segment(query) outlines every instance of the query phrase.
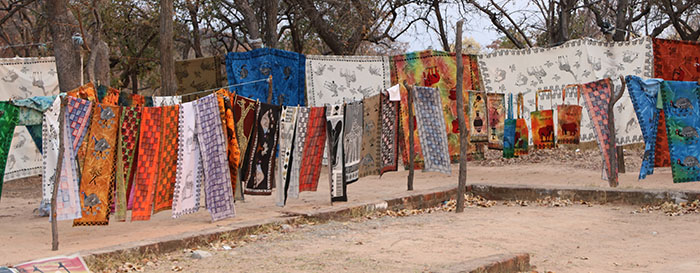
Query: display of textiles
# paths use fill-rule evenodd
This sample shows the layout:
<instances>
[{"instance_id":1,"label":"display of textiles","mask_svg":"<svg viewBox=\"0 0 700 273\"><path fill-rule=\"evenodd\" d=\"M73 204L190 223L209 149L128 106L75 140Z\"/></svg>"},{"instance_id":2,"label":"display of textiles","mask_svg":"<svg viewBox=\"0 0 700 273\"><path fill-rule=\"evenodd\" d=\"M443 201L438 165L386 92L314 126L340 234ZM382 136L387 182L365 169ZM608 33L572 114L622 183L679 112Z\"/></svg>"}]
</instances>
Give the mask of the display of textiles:
<instances>
[{"instance_id":1,"label":"display of textiles","mask_svg":"<svg viewBox=\"0 0 700 273\"><path fill-rule=\"evenodd\" d=\"M276 205L282 207L285 205L290 182L291 166L293 161L299 159L293 157L295 137L295 129L299 107L282 107L279 123L279 154L277 157L276 180Z\"/></svg>"},{"instance_id":2,"label":"display of textiles","mask_svg":"<svg viewBox=\"0 0 700 273\"><path fill-rule=\"evenodd\" d=\"M236 135L239 146L240 155L242 156L240 172L236 178L235 196L236 200L242 199L243 189L242 183L243 176L247 177L247 167L250 161L251 160L247 151L251 137L253 137L255 130L255 126L257 118L257 111L259 103L253 100L240 96L235 96L233 107L233 116L236 128Z\"/></svg>"},{"instance_id":3,"label":"display of textiles","mask_svg":"<svg viewBox=\"0 0 700 273\"><path fill-rule=\"evenodd\" d=\"M61 140L65 142L62 164L58 190L56 196L57 203L56 207L57 213L56 220L73 220L81 217L81 203L79 193L79 186L80 174L78 171L77 158L77 151L83 145L83 141L88 130L88 125L92 111L93 103L89 101L72 97L66 97L65 124L64 133Z\"/></svg>"},{"instance_id":4,"label":"display of textiles","mask_svg":"<svg viewBox=\"0 0 700 273\"><path fill-rule=\"evenodd\" d=\"M222 60L220 56L211 56L209 57L199 58L175 61L175 74L177 82L177 94L182 94L191 93L203 90L214 89L224 85L225 80L221 72ZM189 100L195 99L195 96L187 96Z\"/></svg>"},{"instance_id":5,"label":"display of textiles","mask_svg":"<svg viewBox=\"0 0 700 273\"><path fill-rule=\"evenodd\" d=\"M115 219L119 221L126 221L126 210L133 206L134 182L135 170L137 159L138 146L142 107L130 107L126 106L121 108L120 123L119 127L118 144L116 171L116 210ZM131 206L128 205L131 201Z\"/></svg>"},{"instance_id":6,"label":"display of textiles","mask_svg":"<svg viewBox=\"0 0 700 273\"><path fill-rule=\"evenodd\" d=\"M344 134L345 121L344 117L345 109L344 104L326 105L326 125L328 160L329 174L329 178L331 193L331 198L332 202L339 201L347 201L347 197L346 188L347 184L345 179L344 170L344 163L345 159L342 139Z\"/></svg>"},{"instance_id":7,"label":"display of textiles","mask_svg":"<svg viewBox=\"0 0 700 273\"><path fill-rule=\"evenodd\" d=\"M388 94L381 94L380 102L381 118L380 124L381 128L381 135L380 150L381 154L380 171L380 175L390 171L397 171L398 167L399 139L398 141L399 129L399 117L400 113L398 101L391 101Z\"/></svg>"},{"instance_id":8,"label":"display of textiles","mask_svg":"<svg viewBox=\"0 0 700 273\"><path fill-rule=\"evenodd\" d=\"M503 145L503 158L511 158L515 157L515 147L516 137L515 133L516 129L516 120L513 115L513 94L508 94L508 102L507 117L504 122Z\"/></svg>"},{"instance_id":9,"label":"display of textiles","mask_svg":"<svg viewBox=\"0 0 700 273\"><path fill-rule=\"evenodd\" d=\"M675 183L700 181L700 145L699 147L700 115L697 110L700 109L700 85L695 81L665 81L661 83L663 107L665 115L670 152L673 181Z\"/></svg>"},{"instance_id":10,"label":"display of textiles","mask_svg":"<svg viewBox=\"0 0 700 273\"><path fill-rule=\"evenodd\" d=\"M215 93L196 100L196 134L199 142L204 174L205 204L211 215L212 221L216 221L235 216L234 195L231 185L231 180L226 150L226 141L224 137L224 133L219 111L217 99Z\"/></svg>"},{"instance_id":11,"label":"display of textiles","mask_svg":"<svg viewBox=\"0 0 700 273\"><path fill-rule=\"evenodd\" d=\"M306 91L308 96L307 100L310 106L322 106L326 104L338 104L351 101L358 101L364 98L379 94L383 90L389 88L391 84L390 62L388 56L341 56L319 55L306 55Z\"/></svg>"},{"instance_id":12,"label":"display of textiles","mask_svg":"<svg viewBox=\"0 0 700 273\"><path fill-rule=\"evenodd\" d=\"M344 116L344 128L342 138L343 143L344 169L345 182L349 184L359 180L359 171L361 163L362 138L363 134L363 105L361 101L356 101L346 104Z\"/></svg>"},{"instance_id":13,"label":"display of textiles","mask_svg":"<svg viewBox=\"0 0 700 273\"><path fill-rule=\"evenodd\" d=\"M381 139L380 116L380 94L363 99L363 119L361 159L359 171L359 178L371 175L377 175L380 173L381 165L381 154L380 143Z\"/></svg>"},{"instance_id":14,"label":"display of textiles","mask_svg":"<svg viewBox=\"0 0 700 273\"><path fill-rule=\"evenodd\" d=\"M155 187L158 175L160 153L162 108L160 107L143 107L141 117L138 147L138 154L134 180L134 191L132 212L131 221L150 220L153 203Z\"/></svg>"},{"instance_id":15,"label":"display of textiles","mask_svg":"<svg viewBox=\"0 0 700 273\"><path fill-rule=\"evenodd\" d=\"M301 158L301 162L299 178L299 192L308 191L316 191L322 166L322 161L327 135L327 128L326 107L311 107L309 110L308 119L306 122L306 133L303 142L303 152ZM300 128L302 125L298 123L297 127ZM304 122L300 118L298 122ZM297 141L299 144L301 141Z\"/></svg>"},{"instance_id":16,"label":"display of textiles","mask_svg":"<svg viewBox=\"0 0 700 273\"><path fill-rule=\"evenodd\" d=\"M447 144L447 136L444 129L445 125L442 116L441 102L438 90L427 87L415 87L415 97L414 106L416 110L416 117L422 151L423 153L425 166L422 171L433 171L447 174L451 174L450 161Z\"/></svg>"},{"instance_id":17,"label":"display of textiles","mask_svg":"<svg viewBox=\"0 0 700 273\"><path fill-rule=\"evenodd\" d=\"M59 94L59 85L54 57L23 58L15 57L0 60L0 101L19 100L39 96L52 96ZM32 132L39 133L41 130L39 126L33 126L32 131L23 126L15 128L5 167L4 180L7 181L42 174L42 154L33 140L37 135L32 136Z\"/></svg>"},{"instance_id":18,"label":"display of textiles","mask_svg":"<svg viewBox=\"0 0 700 273\"><path fill-rule=\"evenodd\" d=\"M488 142L488 124L486 100L486 93L475 91L468 91L468 114L469 130L469 138L471 142Z\"/></svg>"},{"instance_id":19,"label":"display of textiles","mask_svg":"<svg viewBox=\"0 0 700 273\"><path fill-rule=\"evenodd\" d=\"M391 68L392 84L404 83L410 85L433 87L439 90L441 98L448 140L449 153L453 161L459 159L459 128L457 118L456 85L456 53L427 50L426 51L414 52L392 57ZM481 90L479 83L479 72L476 56L463 54L464 71L463 76L463 90ZM407 131L403 135L403 143L402 156L404 164L407 165L408 159L408 136ZM415 161L418 168L423 160L420 151L420 143L415 141ZM407 105L402 94L402 105ZM406 116L402 106L402 116ZM419 140L415 134L413 139ZM472 148L475 153L479 151Z\"/></svg>"},{"instance_id":20,"label":"display of textiles","mask_svg":"<svg viewBox=\"0 0 700 273\"><path fill-rule=\"evenodd\" d=\"M486 103L487 101L488 133L488 148L500 150L503 149L504 122L505 120L505 97L503 93L488 93Z\"/></svg>"},{"instance_id":21,"label":"display of textiles","mask_svg":"<svg viewBox=\"0 0 700 273\"><path fill-rule=\"evenodd\" d=\"M177 165L176 180L173 193L172 217L175 218L198 211L200 204L200 199L203 176L203 167L200 152L198 139L196 133L196 111L195 107L196 101L192 101L181 105L179 109L178 130L178 142Z\"/></svg>"},{"instance_id":22,"label":"display of textiles","mask_svg":"<svg viewBox=\"0 0 700 273\"><path fill-rule=\"evenodd\" d=\"M113 200L113 190L115 187L114 173L116 148L119 125L120 108L117 106L111 106L98 104L93 108L89 131L83 144L87 150L82 168L80 188L80 194L82 217L74 220L73 225L76 226L107 225L109 220L110 211L110 207Z\"/></svg>"},{"instance_id":23,"label":"display of textiles","mask_svg":"<svg viewBox=\"0 0 700 273\"><path fill-rule=\"evenodd\" d=\"M631 97L642 131L645 141L645 149L640 168L639 180L643 179L648 175L653 174L655 162L657 137L660 123L659 116L660 109L657 107L659 94L662 80L656 79L643 80L636 76L628 76L625 78L628 91Z\"/></svg>"},{"instance_id":24,"label":"display of textiles","mask_svg":"<svg viewBox=\"0 0 700 273\"><path fill-rule=\"evenodd\" d=\"M287 182L285 193L288 198L299 198L299 193L300 179L304 148L305 144L305 139L308 132L309 116L311 108L309 107L297 107L297 109L294 127L294 138L291 145L291 157ZM319 143L324 144L320 146L325 146L324 141Z\"/></svg>"},{"instance_id":25,"label":"display of textiles","mask_svg":"<svg viewBox=\"0 0 700 273\"><path fill-rule=\"evenodd\" d=\"M249 147L247 152L250 159L248 166L243 166L248 169L245 172L242 180L245 184L245 193L256 195L270 195L271 191L274 186L274 176L276 148L278 139L278 129L281 111L281 107L264 103L260 103L258 109L255 134L250 140Z\"/></svg>"},{"instance_id":26,"label":"display of textiles","mask_svg":"<svg viewBox=\"0 0 700 273\"><path fill-rule=\"evenodd\" d=\"M622 42L602 42L587 38L568 41L561 45L548 48L531 48L516 50L504 49L481 55L479 59L479 68L482 74L485 91L490 92L518 93L522 92L525 96L525 112L531 112L534 108L535 90L551 89L554 93L543 95L542 100L550 97L561 98L562 88L568 84L591 82L604 78L617 78L621 76L632 75L652 77L652 38L645 37ZM615 108L615 127L620 130L616 135L618 143L622 145L642 142L643 138L628 94L624 94ZM595 141L595 131L588 113L584 112L582 117L580 134L582 142ZM560 103L556 100L553 109ZM530 118L526 116L528 123Z\"/></svg>"},{"instance_id":27,"label":"display of textiles","mask_svg":"<svg viewBox=\"0 0 700 273\"><path fill-rule=\"evenodd\" d=\"M240 164L240 150L235 130L236 127L233 112L234 95L225 89L221 89L215 92L217 99L219 111L224 129L227 145L227 154L228 158L230 175L232 178L232 188L235 194L237 188L237 183L238 171Z\"/></svg>"},{"instance_id":28,"label":"display of textiles","mask_svg":"<svg viewBox=\"0 0 700 273\"><path fill-rule=\"evenodd\" d=\"M153 207L154 213L164 210L172 208L173 187L175 183L177 167L178 133L179 105L173 105L171 106L165 106L161 107L161 131L159 152L160 154L158 162L158 177L156 181L154 203Z\"/></svg>"},{"instance_id":29,"label":"display of textiles","mask_svg":"<svg viewBox=\"0 0 700 273\"><path fill-rule=\"evenodd\" d=\"M8 156L8 153L10 149L10 144L14 135L15 128L18 122L19 111L18 107L13 105L9 102L0 102L0 169L0 173L4 173ZM0 179L0 199L2 193L3 179Z\"/></svg>"},{"instance_id":30,"label":"display of textiles","mask_svg":"<svg viewBox=\"0 0 700 273\"><path fill-rule=\"evenodd\" d=\"M584 84L581 86L582 92L588 113L592 120L592 123L595 129L597 139L603 161L603 165L602 180L609 180L617 182L618 178L618 164L615 141L610 138L610 130L608 126L609 122L608 110L609 104L613 95L613 87L609 78Z\"/></svg>"},{"instance_id":31,"label":"display of textiles","mask_svg":"<svg viewBox=\"0 0 700 273\"><path fill-rule=\"evenodd\" d=\"M48 110L43 113L42 130L43 163L42 182L42 199L40 207L47 216L50 209L51 198L53 194L53 189L56 178L57 168L59 153L60 135L59 115L61 112L61 99L57 96Z\"/></svg>"},{"instance_id":32,"label":"display of textiles","mask_svg":"<svg viewBox=\"0 0 700 273\"><path fill-rule=\"evenodd\" d=\"M229 85L240 84L254 81L267 79L272 75L272 98L268 98L269 88L270 84L265 81L237 86L236 89L238 94L245 97L271 103L275 105L298 106L302 106L306 104L305 95L305 56L301 54L272 48L260 48L245 52L229 52L226 58L226 68Z\"/></svg>"}]
</instances>

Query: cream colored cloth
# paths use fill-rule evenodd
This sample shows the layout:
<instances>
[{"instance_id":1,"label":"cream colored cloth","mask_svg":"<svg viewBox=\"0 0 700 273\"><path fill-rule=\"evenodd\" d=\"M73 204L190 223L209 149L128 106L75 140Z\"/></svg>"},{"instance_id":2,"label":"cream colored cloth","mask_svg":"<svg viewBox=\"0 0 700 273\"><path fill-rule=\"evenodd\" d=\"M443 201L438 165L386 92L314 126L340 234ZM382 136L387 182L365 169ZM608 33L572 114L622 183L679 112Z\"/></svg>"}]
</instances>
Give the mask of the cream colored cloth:
<instances>
[{"instance_id":1,"label":"cream colored cloth","mask_svg":"<svg viewBox=\"0 0 700 273\"><path fill-rule=\"evenodd\" d=\"M327 104L339 104L345 102L359 101L366 97L378 94L390 86L390 68L388 56L337 56L315 55L306 55L306 76L307 98L308 106L323 106Z\"/></svg>"}]
</instances>

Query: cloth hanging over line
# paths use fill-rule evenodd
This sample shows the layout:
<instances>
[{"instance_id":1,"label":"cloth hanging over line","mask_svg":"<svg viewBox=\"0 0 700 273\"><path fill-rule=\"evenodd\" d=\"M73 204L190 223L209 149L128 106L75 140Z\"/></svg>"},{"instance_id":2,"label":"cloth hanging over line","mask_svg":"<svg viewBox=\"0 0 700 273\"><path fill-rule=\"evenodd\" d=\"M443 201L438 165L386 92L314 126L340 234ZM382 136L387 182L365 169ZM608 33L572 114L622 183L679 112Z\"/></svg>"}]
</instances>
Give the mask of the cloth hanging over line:
<instances>
[{"instance_id":1,"label":"cloth hanging over line","mask_svg":"<svg viewBox=\"0 0 700 273\"><path fill-rule=\"evenodd\" d=\"M0 102L0 171L4 172L7 160L9 149L10 151L10 144L14 135L14 131L18 121L19 110L18 107L13 105L9 102ZM0 178L0 198L2 193L3 180Z\"/></svg>"},{"instance_id":2,"label":"cloth hanging over line","mask_svg":"<svg viewBox=\"0 0 700 273\"><path fill-rule=\"evenodd\" d=\"M200 204L200 199L202 180L204 175L198 139L196 132L196 101L182 104L179 110L178 129L178 151L176 179L176 183L173 192L173 196L172 217L175 218L198 211Z\"/></svg>"},{"instance_id":3,"label":"cloth hanging over line","mask_svg":"<svg viewBox=\"0 0 700 273\"><path fill-rule=\"evenodd\" d=\"M44 149L43 156L42 189L42 200L40 205L40 209L45 216L50 214L51 198L53 195L53 188L56 178L57 165L59 153L60 135L59 115L61 110L61 99L56 97L50 107L43 113L42 130L42 145Z\"/></svg>"},{"instance_id":4,"label":"cloth hanging over line","mask_svg":"<svg viewBox=\"0 0 700 273\"><path fill-rule=\"evenodd\" d=\"M159 152L160 152L158 168L158 177L156 181L155 190L154 206L153 207L154 213L164 210L172 208L173 188L175 183L177 167L178 134L179 104L178 105L166 106L161 107L161 131Z\"/></svg>"},{"instance_id":5,"label":"cloth hanging over line","mask_svg":"<svg viewBox=\"0 0 700 273\"><path fill-rule=\"evenodd\" d=\"M251 51L243 52L229 52L226 58L226 68L229 85L232 85L262 79L266 79L271 75L273 79L272 89L272 98L268 99L269 85L266 81L254 84L243 85L236 88L239 95L252 99L256 99L265 102L269 102L275 105L298 106L304 106L306 102L305 97L305 56L298 53L269 48L259 48Z\"/></svg>"},{"instance_id":6,"label":"cloth hanging over line","mask_svg":"<svg viewBox=\"0 0 700 273\"><path fill-rule=\"evenodd\" d=\"M700 181L700 149L698 132L700 132L700 115L697 110L700 109L700 85L694 81L665 81L661 83L661 89L669 143L671 160L672 174L674 183Z\"/></svg>"},{"instance_id":7,"label":"cloth hanging over line","mask_svg":"<svg viewBox=\"0 0 700 273\"><path fill-rule=\"evenodd\" d=\"M291 169L291 165L293 161L299 159L293 157L295 136L295 128L299 107L282 107L279 123L279 154L277 158L276 178L275 180L277 185L276 196L276 205L282 207L286 204L287 194L289 188Z\"/></svg>"},{"instance_id":8,"label":"cloth hanging over line","mask_svg":"<svg viewBox=\"0 0 700 273\"><path fill-rule=\"evenodd\" d=\"M415 87L415 102L417 124L420 140L425 162L424 172L431 171L451 174L449 152L448 154L447 135L444 129L446 126L442 117L441 103L439 93L436 89L425 87Z\"/></svg>"},{"instance_id":9,"label":"cloth hanging over line","mask_svg":"<svg viewBox=\"0 0 700 273\"><path fill-rule=\"evenodd\" d=\"M160 154L162 107L142 107L139 137L138 150L138 157L133 189L134 192L132 214L132 221L150 220L153 203L155 186L158 175L158 169Z\"/></svg>"},{"instance_id":10,"label":"cloth hanging over line","mask_svg":"<svg viewBox=\"0 0 700 273\"><path fill-rule=\"evenodd\" d=\"M138 145L141 119L142 107L137 107L123 106L121 109L119 136L117 155L116 177L117 201L115 219L118 221L126 221L126 210L133 207L134 181L137 158Z\"/></svg>"},{"instance_id":11,"label":"cloth hanging over line","mask_svg":"<svg viewBox=\"0 0 700 273\"><path fill-rule=\"evenodd\" d=\"M345 159L343 145L344 119L345 108L343 104L327 105L326 108L326 125L328 153L328 158L329 176L331 199L332 202L343 201L347 201L346 182L344 172L344 164Z\"/></svg>"},{"instance_id":12,"label":"cloth hanging over line","mask_svg":"<svg viewBox=\"0 0 700 273\"><path fill-rule=\"evenodd\" d=\"M381 158L380 175L390 171L397 171L398 167L399 139L398 141L399 127L399 117L400 113L398 101L391 101L389 95L381 94L380 102L381 116L381 139L380 146Z\"/></svg>"},{"instance_id":13,"label":"cloth hanging over line","mask_svg":"<svg viewBox=\"0 0 700 273\"><path fill-rule=\"evenodd\" d=\"M235 216L235 209L233 199L233 190L231 186L231 180L226 151L226 142L219 112L217 99L215 94L211 94L197 100L196 107L197 114L196 131L199 142L204 172L205 198L205 204L211 215L212 221L216 221Z\"/></svg>"},{"instance_id":14,"label":"cloth hanging over line","mask_svg":"<svg viewBox=\"0 0 700 273\"><path fill-rule=\"evenodd\" d=\"M361 163L362 138L363 132L363 105L361 101L355 101L345 105L344 122L344 128L342 138L343 143L344 169L344 174L346 183L353 183L359 179L359 171Z\"/></svg>"},{"instance_id":15,"label":"cloth hanging over line","mask_svg":"<svg viewBox=\"0 0 700 273\"><path fill-rule=\"evenodd\" d=\"M488 124L486 98L487 100L486 93L472 90L473 91L468 91L469 107L468 106L469 122L470 123L469 130L469 137L471 142L488 142Z\"/></svg>"},{"instance_id":16,"label":"cloth hanging over line","mask_svg":"<svg viewBox=\"0 0 700 273\"><path fill-rule=\"evenodd\" d=\"M534 109L535 90L549 89L553 90L551 97L560 98L562 88L567 84L591 82L604 78L619 78L619 76L634 75L648 77L652 77L652 47L651 38L644 37L629 41L619 42L601 42L588 38L568 41L562 45L549 48L530 48L518 50L500 50L479 56L479 68L482 74L485 91L490 92L517 93L522 92L525 97L524 111L528 113ZM642 142L643 138L628 94L624 94L615 107L616 127L621 131L616 135L617 143L623 145ZM595 141L595 131L588 113L584 111L581 123L581 142ZM549 99L550 94L543 94L542 99ZM570 94L569 99L574 99L575 94ZM560 103L555 101L554 109ZM528 123L530 118L526 116Z\"/></svg>"},{"instance_id":17,"label":"cloth hanging over line","mask_svg":"<svg viewBox=\"0 0 700 273\"><path fill-rule=\"evenodd\" d=\"M309 117L310 107L298 107L297 110L295 123L292 125L295 127L291 150L291 156L289 170L289 174L287 180L286 190L285 193L287 198L298 198L299 194L299 186L301 170L303 158L303 154L306 135L308 131ZM280 147L282 144L283 139L280 139ZM325 142L319 142L323 144Z\"/></svg>"},{"instance_id":18,"label":"cloth hanging over line","mask_svg":"<svg viewBox=\"0 0 700 273\"><path fill-rule=\"evenodd\" d=\"M309 108L308 121L306 121L306 132L303 143L303 155L300 157L301 163L299 174L299 192L308 191L316 191L322 166L322 162L326 140L327 126L326 111L326 107L313 107ZM300 123L296 126L299 128L304 124Z\"/></svg>"},{"instance_id":19,"label":"cloth hanging over line","mask_svg":"<svg viewBox=\"0 0 700 273\"><path fill-rule=\"evenodd\" d=\"M219 111L221 118L227 145L227 154L229 166L229 171L232 179L231 183L233 192L240 191L237 184L238 171L240 164L240 150L235 130L236 125L234 120L233 111L234 95L223 88L215 92L217 100Z\"/></svg>"},{"instance_id":20,"label":"cloth hanging over line","mask_svg":"<svg viewBox=\"0 0 700 273\"><path fill-rule=\"evenodd\" d=\"M377 175L380 173L381 165L381 150L380 146L381 138L380 107L380 94L363 99L363 119L361 161L359 171L359 177L364 177L370 175Z\"/></svg>"},{"instance_id":21,"label":"cloth hanging over line","mask_svg":"<svg viewBox=\"0 0 700 273\"><path fill-rule=\"evenodd\" d=\"M610 137L611 133L608 126L609 121L608 110L608 106L614 91L610 79L605 79L587 83L582 85L582 92L588 113L592 120L601 153L603 164L602 179L607 180L611 177L615 182L618 178L618 168L617 153L612 151L616 151L616 142Z\"/></svg>"},{"instance_id":22,"label":"cloth hanging over line","mask_svg":"<svg viewBox=\"0 0 700 273\"><path fill-rule=\"evenodd\" d=\"M236 188L235 195L236 200L242 199L243 189L242 181L248 174L248 167L251 159L248 152L247 153L250 140L255 132L255 126L257 118L257 114L259 103L253 100L240 96L235 96L233 108L233 116L236 128L236 136L238 141L240 153L242 156L240 171L236 180Z\"/></svg>"},{"instance_id":23,"label":"cloth hanging over line","mask_svg":"<svg viewBox=\"0 0 700 273\"><path fill-rule=\"evenodd\" d=\"M221 57L217 56L210 56L212 57L207 57L176 61L175 64L175 73L178 87L177 92L179 94L185 94L208 89L214 89L224 85L225 79L221 71L222 61ZM193 96L186 96L191 100L197 98ZM157 102L154 99L154 102L157 106Z\"/></svg>"},{"instance_id":24,"label":"cloth hanging over line","mask_svg":"<svg viewBox=\"0 0 700 273\"><path fill-rule=\"evenodd\" d=\"M488 122L488 148L500 150L503 149L504 122L505 120L505 97L503 93L486 93L487 100Z\"/></svg>"},{"instance_id":25,"label":"cloth hanging over line","mask_svg":"<svg viewBox=\"0 0 700 273\"><path fill-rule=\"evenodd\" d=\"M382 91L390 87L391 83L390 62L388 56L340 56L318 55L306 55L306 82L309 106L322 106L328 104L339 104L348 101L358 101L370 96L378 94Z\"/></svg>"},{"instance_id":26,"label":"cloth hanging over line","mask_svg":"<svg viewBox=\"0 0 700 273\"><path fill-rule=\"evenodd\" d=\"M636 76L628 76L625 78L628 91L631 97L642 131L645 141L645 151L642 160L643 160L640 168L639 179L643 179L648 175L653 174L655 162L655 158L658 150L656 146L660 120L659 116L661 109L657 108L659 94L662 81L661 79L650 79L645 81ZM670 154L667 160L670 165Z\"/></svg>"},{"instance_id":27,"label":"cloth hanging over line","mask_svg":"<svg viewBox=\"0 0 700 273\"><path fill-rule=\"evenodd\" d=\"M513 115L513 93L508 94L508 102L507 117L504 122L503 137L503 158L511 158L515 157L515 145L516 139L515 135L516 131L516 120Z\"/></svg>"},{"instance_id":28,"label":"cloth hanging over line","mask_svg":"<svg viewBox=\"0 0 700 273\"><path fill-rule=\"evenodd\" d=\"M256 195L271 195L271 189L275 187L274 180L275 159L278 140L279 121L282 107L261 102L258 108L255 133L249 144L248 155L251 160L246 168L248 169L247 174L243 180L245 183L245 193Z\"/></svg>"}]
</instances>

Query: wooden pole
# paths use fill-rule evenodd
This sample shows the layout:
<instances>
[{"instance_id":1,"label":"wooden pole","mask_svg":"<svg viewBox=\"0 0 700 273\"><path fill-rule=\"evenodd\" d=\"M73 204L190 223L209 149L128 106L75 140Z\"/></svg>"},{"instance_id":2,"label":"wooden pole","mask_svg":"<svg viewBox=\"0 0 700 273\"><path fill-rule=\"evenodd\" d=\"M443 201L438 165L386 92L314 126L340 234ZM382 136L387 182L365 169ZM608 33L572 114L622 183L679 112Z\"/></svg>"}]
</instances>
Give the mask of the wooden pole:
<instances>
[{"instance_id":1,"label":"wooden pole","mask_svg":"<svg viewBox=\"0 0 700 273\"><path fill-rule=\"evenodd\" d=\"M463 212L465 199L464 194L466 185L467 167L467 130L465 118L463 86L463 69L464 71L462 52L462 32L463 20L459 20L456 25L457 31L455 50L456 55L457 71L456 95L457 103L457 112L460 136L460 150L459 173L458 181L456 213L460 213Z\"/></svg>"},{"instance_id":2,"label":"wooden pole","mask_svg":"<svg viewBox=\"0 0 700 273\"><path fill-rule=\"evenodd\" d=\"M174 40L173 27L174 7L173 0L160 0L160 38L159 42L161 69L161 95L170 96L176 95L177 85L174 72L174 58L173 54L174 50L173 46Z\"/></svg>"},{"instance_id":3,"label":"wooden pole","mask_svg":"<svg viewBox=\"0 0 700 273\"><path fill-rule=\"evenodd\" d=\"M269 104L273 103L270 101L272 100L273 92L273 88L272 75L270 75L268 79L268 90L267 103Z\"/></svg>"},{"instance_id":4,"label":"wooden pole","mask_svg":"<svg viewBox=\"0 0 700 273\"><path fill-rule=\"evenodd\" d=\"M64 140L63 136L65 133L65 108L66 100L63 96L58 98L61 100L59 112L59 146L57 163L57 167L54 179L54 183L52 191L51 204L51 220L52 242L52 251L57 251L59 244L58 238L57 215L57 194L59 186L63 161L64 153ZM49 149L49 146L44 148Z\"/></svg>"},{"instance_id":5,"label":"wooden pole","mask_svg":"<svg viewBox=\"0 0 700 273\"><path fill-rule=\"evenodd\" d=\"M611 100L608 106L608 128L610 132L610 138L613 143L616 143L615 119L614 116L614 107L615 103L619 100L624 92L625 86L625 82L624 78L620 75L621 85L620 92L615 95L615 90L614 86L611 86ZM617 173L609 172L614 175L608 175L608 182L611 187L617 187L618 185ZM609 151L609 155L617 154L618 150L611 145L610 144ZM611 160L611 164L618 164L618 162L612 162Z\"/></svg>"},{"instance_id":6,"label":"wooden pole","mask_svg":"<svg viewBox=\"0 0 700 273\"><path fill-rule=\"evenodd\" d=\"M409 174L407 180L407 191L413 191L414 173L414 169L415 153L414 142L415 144L414 135L415 135L414 130L415 130L413 120L414 120L413 105L413 95L414 89L412 85L405 86L408 92L408 97L407 99L408 103L407 107L408 112L409 138Z\"/></svg>"}]
</instances>

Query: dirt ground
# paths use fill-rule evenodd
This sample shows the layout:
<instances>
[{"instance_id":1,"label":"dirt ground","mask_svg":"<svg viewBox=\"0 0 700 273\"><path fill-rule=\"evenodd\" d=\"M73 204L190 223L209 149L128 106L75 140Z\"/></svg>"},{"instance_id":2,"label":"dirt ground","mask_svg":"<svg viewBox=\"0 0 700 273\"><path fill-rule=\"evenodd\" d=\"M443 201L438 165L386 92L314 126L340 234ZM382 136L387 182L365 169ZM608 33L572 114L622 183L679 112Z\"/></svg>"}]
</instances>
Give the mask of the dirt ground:
<instances>
[{"instance_id":1,"label":"dirt ground","mask_svg":"<svg viewBox=\"0 0 700 273\"><path fill-rule=\"evenodd\" d=\"M225 226L233 227L259 220L283 217L283 211L311 211L330 207L327 175L322 174L317 192L302 192L299 199L291 199L285 208L275 207L273 196L247 196L247 201L235 203L237 214L235 218L212 223L209 215L203 207L199 212L177 219L172 219L169 210L155 214L150 221L132 222L112 222L107 226L83 227L72 227L70 221L59 221L60 251L50 251L51 233L48 218L39 218L32 215L40 200L40 178L6 181L0 206L0 265L8 265L39 258L102 248L136 241L155 240L160 237ZM558 149L553 151L540 152L518 159L500 159L497 151L489 151L484 162L469 162L467 183L535 185L533 186L559 186L608 187L606 181L601 180L600 155L594 150L577 151L565 149ZM349 202L332 204L340 207L397 196L406 192L406 171L387 173L381 178L375 176L363 178L359 181L348 186ZM627 153L627 173L620 176L620 188L637 188L683 190L700 190L700 183L672 184L670 168L658 169L655 174L642 181L637 180L641 152L631 148ZM446 186L456 186L458 165L453 165L452 175L416 172L414 186L416 191L423 191ZM498 210L493 210L494 215L483 214L480 218L471 219L472 224L479 225L498 215ZM505 225L513 233L532 232L517 225ZM578 221L577 217L559 219L573 225ZM535 218L533 224L538 225L543 219ZM542 215L544 220L557 215ZM546 234L533 234L534 237L546 237ZM480 236L481 231L474 230L474 236ZM670 218L660 217L666 221L675 221ZM650 252L661 251L656 249ZM612 238L614 234L607 235Z\"/></svg>"}]
</instances>

